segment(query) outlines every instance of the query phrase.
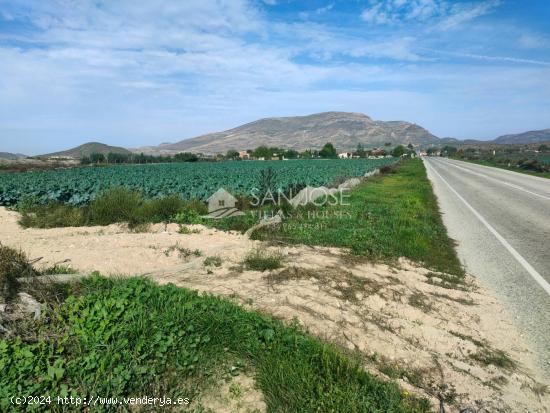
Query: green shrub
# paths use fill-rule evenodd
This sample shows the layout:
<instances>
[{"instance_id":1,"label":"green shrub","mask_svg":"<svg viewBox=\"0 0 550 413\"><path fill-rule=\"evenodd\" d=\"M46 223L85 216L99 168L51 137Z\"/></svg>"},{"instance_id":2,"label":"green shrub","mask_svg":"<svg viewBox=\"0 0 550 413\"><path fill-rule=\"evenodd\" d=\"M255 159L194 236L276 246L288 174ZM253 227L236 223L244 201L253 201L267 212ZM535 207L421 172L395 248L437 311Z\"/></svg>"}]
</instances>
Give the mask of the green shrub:
<instances>
[{"instance_id":1,"label":"green shrub","mask_svg":"<svg viewBox=\"0 0 550 413\"><path fill-rule=\"evenodd\" d=\"M19 221L20 225L26 228L30 227L39 228L74 227L86 225L86 210L68 205L63 204L56 202L51 202L45 205L33 204L26 204L21 210L21 217Z\"/></svg>"},{"instance_id":2,"label":"green shrub","mask_svg":"<svg viewBox=\"0 0 550 413\"><path fill-rule=\"evenodd\" d=\"M191 200L185 201L185 209L193 210L194 211L199 215L206 215L208 212L208 208L206 204L202 201L196 198Z\"/></svg>"},{"instance_id":3,"label":"green shrub","mask_svg":"<svg viewBox=\"0 0 550 413\"><path fill-rule=\"evenodd\" d=\"M105 192L91 203L89 209L89 220L92 225L107 225L115 223L128 222L135 220L139 214L138 210L143 201L139 193L123 188L112 188Z\"/></svg>"},{"instance_id":4,"label":"green shrub","mask_svg":"<svg viewBox=\"0 0 550 413\"><path fill-rule=\"evenodd\" d=\"M0 244L0 302L6 302L14 298L19 289L19 283L17 279L23 277L35 276L37 273L29 262L26 256L23 252L14 249Z\"/></svg>"},{"instance_id":5,"label":"green shrub","mask_svg":"<svg viewBox=\"0 0 550 413\"><path fill-rule=\"evenodd\" d=\"M266 251L260 248L258 248L251 251L245 258L244 263L247 268L251 270L259 271L263 271L276 269L282 267L282 255L278 252L272 252Z\"/></svg>"},{"instance_id":6,"label":"green shrub","mask_svg":"<svg viewBox=\"0 0 550 413\"><path fill-rule=\"evenodd\" d=\"M165 197L150 200L145 202L141 207L141 213L147 222L157 223L162 222L168 222L172 219L174 219L177 214L185 208L185 201L178 195L170 195Z\"/></svg>"},{"instance_id":7,"label":"green shrub","mask_svg":"<svg viewBox=\"0 0 550 413\"><path fill-rule=\"evenodd\" d=\"M186 207L181 211L174 217L174 221L179 224L203 224L204 220L195 209L188 208Z\"/></svg>"}]
</instances>

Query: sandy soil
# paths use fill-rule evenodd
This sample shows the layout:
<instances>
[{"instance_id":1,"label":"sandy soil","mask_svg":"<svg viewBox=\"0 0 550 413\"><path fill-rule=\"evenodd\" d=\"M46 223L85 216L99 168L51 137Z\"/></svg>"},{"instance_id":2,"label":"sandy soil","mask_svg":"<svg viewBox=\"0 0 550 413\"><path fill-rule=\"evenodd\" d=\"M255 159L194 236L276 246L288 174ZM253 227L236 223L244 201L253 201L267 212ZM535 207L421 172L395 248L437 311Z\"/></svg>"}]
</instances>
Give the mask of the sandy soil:
<instances>
[{"instance_id":1,"label":"sandy soil","mask_svg":"<svg viewBox=\"0 0 550 413\"><path fill-rule=\"evenodd\" d=\"M147 233L132 233L120 226L53 229L49 230L21 229L17 224L18 214L0 207L0 242L22 249L32 258L43 257L39 264L45 266L69 259L70 265L84 273L97 270L104 274L145 274L161 283L169 283L230 297L247 307L261 310L287 320L297 320L311 333L362 354L366 368L381 377L394 376L407 392L428 396L438 408L439 400L444 399L447 413L468 407L478 412L513 411L547 412L550 405L548 387L533 361L532 354L501 306L493 296L468 276L466 291L444 288L429 271L402 259L394 266L368 262L350 256L343 250L300 246L269 246L236 234L222 232L197 226L199 233L179 234L177 225L155 225ZM244 256L255 247L277 249L284 257L284 268L264 273L244 269L241 264ZM501 357L502 350L518 364L510 369L486 363ZM209 256L220 256L223 265L206 267L203 260ZM186 250L201 250L201 256L187 255Z\"/></svg>"}]
</instances>

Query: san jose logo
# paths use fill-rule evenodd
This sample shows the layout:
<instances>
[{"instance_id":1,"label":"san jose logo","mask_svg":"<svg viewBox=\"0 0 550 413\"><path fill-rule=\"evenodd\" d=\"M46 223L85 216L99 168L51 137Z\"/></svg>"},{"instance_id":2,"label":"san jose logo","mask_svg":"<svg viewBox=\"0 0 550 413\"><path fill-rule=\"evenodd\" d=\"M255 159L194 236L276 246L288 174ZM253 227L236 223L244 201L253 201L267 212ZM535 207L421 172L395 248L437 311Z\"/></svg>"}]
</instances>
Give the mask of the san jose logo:
<instances>
[{"instance_id":1,"label":"san jose logo","mask_svg":"<svg viewBox=\"0 0 550 413\"><path fill-rule=\"evenodd\" d=\"M285 206L290 206L293 208L310 204L318 207L339 205L344 206L349 205L349 194L345 193L350 189L345 187L336 188L316 187L307 186L294 194L292 190L286 193L279 191L263 191L257 188L253 188L248 195L247 199L251 207L257 209L267 205L272 205L283 208L287 211L286 215L293 216ZM208 204L208 213L207 218L218 219L245 215L246 214L237 208L238 199L224 188L220 188L209 197L206 201ZM266 213L258 211L260 215ZM280 215L283 211L276 212Z\"/></svg>"}]
</instances>

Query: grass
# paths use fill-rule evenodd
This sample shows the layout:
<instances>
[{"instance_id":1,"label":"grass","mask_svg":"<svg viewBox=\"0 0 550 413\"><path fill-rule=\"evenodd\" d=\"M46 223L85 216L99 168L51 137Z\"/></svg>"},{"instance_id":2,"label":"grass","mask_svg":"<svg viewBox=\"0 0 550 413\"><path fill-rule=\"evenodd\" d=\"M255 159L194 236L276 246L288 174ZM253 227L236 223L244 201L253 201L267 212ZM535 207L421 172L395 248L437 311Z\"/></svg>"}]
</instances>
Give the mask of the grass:
<instances>
[{"instance_id":1,"label":"grass","mask_svg":"<svg viewBox=\"0 0 550 413\"><path fill-rule=\"evenodd\" d=\"M44 275L50 275L69 274L77 274L78 272L79 271L69 266L56 264L43 270L40 272Z\"/></svg>"},{"instance_id":2,"label":"grass","mask_svg":"<svg viewBox=\"0 0 550 413\"><path fill-rule=\"evenodd\" d=\"M187 398L199 402L201 393L210 388L215 388L224 377L253 371L258 389L263 393L269 412L425 412L431 410L428 401L406 395L395 383L383 381L364 371L357 360L349 357L336 347L318 340L303 332L296 326L244 309L229 301L209 295L203 295L171 285L161 286L142 278L110 279L94 276L72 286L72 294L64 303L51 307L45 316L50 322L37 321L33 327L36 332L34 339L24 341L19 338L0 339L0 410L10 409L9 396L17 394L48 395L52 397L73 395L132 396L145 394L155 397ZM29 411L39 411L42 406L27 406ZM108 407L95 407L92 411L110 411Z\"/></svg>"},{"instance_id":3,"label":"grass","mask_svg":"<svg viewBox=\"0 0 550 413\"><path fill-rule=\"evenodd\" d=\"M243 263L247 269L257 271L264 271L277 269L282 266L282 255L278 252L272 252L264 250L260 248L256 248L248 253L245 258Z\"/></svg>"},{"instance_id":4,"label":"grass","mask_svg":"<svg viewBox=\"0 0 550 413\"><path fill-rule=\"evenodd\" d=\"M394 259L398 257L406 257L440 271L462 276L464 272L454 250L454 242L449 238L442 222L436 199L421 160L413 159L402 163L394 170L365 182L349 192L348 205L328 205L313 209L298 209L294 215L285 221L278 230L258 231L254 234L257 239L276 240L291 243L343 247L351 249L354 254L361 255L376 259Z\"/></svg>"}]
</instances>

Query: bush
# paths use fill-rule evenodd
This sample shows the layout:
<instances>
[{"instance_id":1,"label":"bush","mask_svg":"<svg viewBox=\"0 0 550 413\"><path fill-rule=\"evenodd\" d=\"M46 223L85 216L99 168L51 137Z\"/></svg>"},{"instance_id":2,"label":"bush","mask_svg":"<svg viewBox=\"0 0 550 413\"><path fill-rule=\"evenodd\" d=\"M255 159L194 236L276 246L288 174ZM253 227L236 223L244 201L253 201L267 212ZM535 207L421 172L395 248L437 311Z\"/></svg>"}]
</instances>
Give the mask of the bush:
<instances>
[{"instance_id":1,"label":"bush","mask_svg":"<svg viewBox=\"0 0 550 413\"><path fill-rule=\"evenodd\" d=\"M20 225L26 228L30 227L39 228L71 227L82 226L86 224L85 210L80 208L62 204L57 202L51 202L45 205L32 204L28 203L20 208L21 214Z\"/></svg>"},{"instance_id":2,"label":"bush","mask_svg":"<svg viewBox=\"0 0 550 413\"><path fill-rule=\"evenodd\" d=\"M26 256L23 252L14 249L0 244L0 301L4 303L14 298L18 291L19 287L18 278L38 275L29 262Z\"/></svg>"},{"instance_id":3,"label":"bush","mask_svg":"<svg viewBox=\"0 0 550 413\"><path fill-rule=\"evenodd\" d=\"M169 195L169 196L148 201L142 205L143 215L147 218L147 222L151 222L155 223L162 222L167 222L174 218L185 206L184 200L178 195Z\"/></svg>"},{"instance_id":4,"label":"bush","mask_svg":"<svg viewBox=\"0 0 550 413\"><path fill-rule=\"evenodd\" d=\"M115 223L135 221L137 215L139 217L138 209L141 205L143 201L139 193L123 188L112 188L105 192L91 203L89 209L89 220L92 225L107 225Z\"/></svg>"},{"instance_id":5,"label":"bush","mask_svg":"<svg viewBox=\"0 0 550 413\"><path fill-rule=\"evenodd\" d=\"M179 224L202 224L203 220L197 211L193 210L194 209L185 208L174 217L175 222Z\"/></svg>"},{"instance_id":6,"label":"bush","mask_svg":"<svg viewBox=\"0 0 550 413\"><path fill-rule=\"evenodd\" d=\"M278 252L272 252L266 251L258 248L251 251L245 258L244 263L247 269L258 271L263 271L276 269L282 267L282 255Z\"/></svg>"}]
</instances>

